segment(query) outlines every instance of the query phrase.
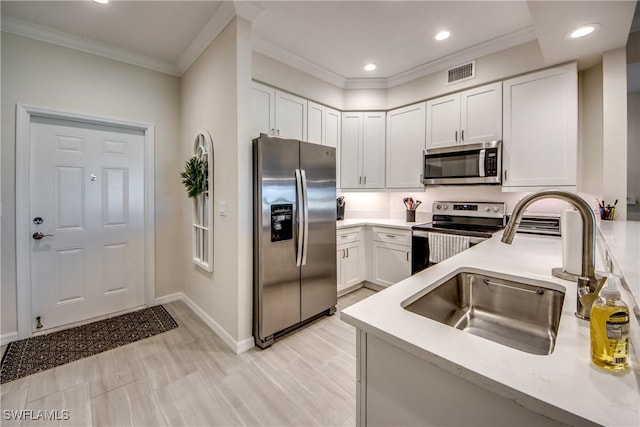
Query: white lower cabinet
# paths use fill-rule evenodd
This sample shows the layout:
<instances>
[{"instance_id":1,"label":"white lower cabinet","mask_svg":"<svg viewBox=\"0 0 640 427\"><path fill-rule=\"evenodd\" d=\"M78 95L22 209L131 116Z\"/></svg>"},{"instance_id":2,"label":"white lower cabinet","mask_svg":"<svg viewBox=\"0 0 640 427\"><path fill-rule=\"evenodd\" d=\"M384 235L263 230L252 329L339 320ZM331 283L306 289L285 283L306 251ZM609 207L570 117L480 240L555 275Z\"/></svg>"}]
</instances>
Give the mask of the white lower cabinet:
<instances>
[{"instance_id":1,"label":"white lower cabinet","mask_svg":"<svg viewBox=\"0 0 640 427\"><path fill-rule=\"evenodd\" d=\"M337 289L338 293L351 287L359 284L365 280L365 265L364 244L363 231L362 227L349 228L351 229L338 230L337 235Z\"/></svg>"},{"instance_id":2,"label":"white lower cabinet","mask_svg":"<svg viewBox=\"0 0 640 427\"><path fill-rule=\"evenodd\" d=\"M405 230L380 227L373 227L372 252L372 260L371 281L378 285L387 287L411 276L411 230Z\"/></svg>"}]
</instances>

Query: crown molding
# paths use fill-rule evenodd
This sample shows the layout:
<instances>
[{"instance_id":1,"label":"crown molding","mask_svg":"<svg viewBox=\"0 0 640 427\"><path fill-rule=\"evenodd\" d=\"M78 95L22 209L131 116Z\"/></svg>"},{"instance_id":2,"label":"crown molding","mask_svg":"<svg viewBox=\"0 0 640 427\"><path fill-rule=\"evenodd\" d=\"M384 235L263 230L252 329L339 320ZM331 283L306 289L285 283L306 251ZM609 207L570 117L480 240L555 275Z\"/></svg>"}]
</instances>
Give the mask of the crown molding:
<instances>
[{"instance_id":1,"label":"crown molding","mask_svg":"<svg viewBox=\"0 0 640 427\"><path fill-rule=\"evenodd\" d=\"M387 78L346 78L298 56L258 37L253 37L253 49L256 51L283 63L343 89L381 89L390 88L407 82L460 64L464 62L504 50L536 39L534 27L527 28L484 42L442 58L426 63L414 68Z\"/></svg>"},{"instance_id":2,"label":"crown molding","mask_svg":"<svg viewBox=\"0 0 640 427\"><path fill-rule=\"evenodd\" d=\"M236 15L245 19L252 22L259 18L265 11L265 10L258 2L254 1L244 1L246 0L239 1L235 0L233 3L235 10Z\"/></svg>"},{"instance_id":3,"label":"crown molding","mask_svg":"<svg viewBox=\"0 0 640 427\"><path fill-rule=\"evenodd\" d=\"M31 23L6 16L2 16L1 21L1 31L12 34L37 40L104 57L149 69L176 76L180 76L174 64L169 62L163 61L128 50L115 47L109 45Z\"/></svg>"},{"instance_id":4,"label":"crown molding","mask_svg":"<svg viewBox=\"0 0 640 427\"><path fill-rule=\"evenodd\" d=\"M342 76L290 52L263 39L253 35L252 40L252 46L255 51L292 67L329 83L340 88L344 88L346 84L346 79Z\"/></svg>"},{"instance_id":5,"label":"crown molding","mask_svg":"<svg viewBox=\"0 0 640 427\"><path fill-rule=\"evenodd\" d=\"M176 68L179 76L183 75L188 69L215 39L233 19L235 15L234 3L229 1L223 1L215 11L213 15L190 44L186 50L177 61Z\"/></svg>"}]
</instances>

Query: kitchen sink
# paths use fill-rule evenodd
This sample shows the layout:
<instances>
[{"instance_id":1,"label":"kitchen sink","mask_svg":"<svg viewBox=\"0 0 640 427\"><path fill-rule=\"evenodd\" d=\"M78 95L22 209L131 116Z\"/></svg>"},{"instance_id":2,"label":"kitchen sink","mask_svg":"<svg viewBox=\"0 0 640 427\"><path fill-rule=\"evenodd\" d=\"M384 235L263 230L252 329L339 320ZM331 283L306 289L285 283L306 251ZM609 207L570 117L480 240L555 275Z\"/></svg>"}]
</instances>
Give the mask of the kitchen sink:
<instances>
[{"instance_id":1,"label":"kitchen sink","mask_svg":"<svg viewBox=\"0 0 640 427\"><path fill-rule=\"evenodd\" d=\"M403 307L409 311L463 331L521 351L539 355L548 355L553 352L565 294L561 286L547 282L468 269L459 271L453 276L445 280L442 284L422 295L418 294L403 303Z\"/></svg>"}]
</instances>

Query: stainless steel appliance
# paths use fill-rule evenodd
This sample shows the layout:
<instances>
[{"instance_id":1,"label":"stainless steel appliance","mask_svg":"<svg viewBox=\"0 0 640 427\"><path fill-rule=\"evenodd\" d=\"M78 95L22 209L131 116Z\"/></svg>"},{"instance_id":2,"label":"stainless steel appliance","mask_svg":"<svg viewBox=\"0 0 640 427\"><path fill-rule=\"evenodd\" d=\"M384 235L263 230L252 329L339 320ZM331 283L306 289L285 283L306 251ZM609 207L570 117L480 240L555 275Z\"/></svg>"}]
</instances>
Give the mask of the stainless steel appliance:
<instances>
[{"instance_id":1,"label":"stainless steel appliance","mask_svg":"<svg viewBox=\"0 0 640 427\"><path fill-rule=\"evenodd\" d=\"M435 201L432 207L432 222L413 226L412 231L412 275L430 266L429 257L429 248L428 233L436 233L454 234L468 236L471 247L491 237L494 233L503 229L506 224L506 204L498 202L457 202Z\"/></svg>"},{"instance_id":2,"label":"stainless steel appliance","mask_svg":"<svg viewBox=\"0 0 640 427\"><path fill-rule=\"evenodd\" d=\"M333 314L337 303L336 258L336 205L335 148L293 140L280 139L262 134L253 141L254 185L254 332L255 344L262 348L270 346L277 337L321 314Z\"/></svg>"},{"instance_id":3,"label":"stainless steel appliance","mask_svg":"<svg viewBox=\"0 0 640 427\"><path fill-rule=\"evenodd\" d=\"M458 145L456 146L424 150L423 163L423 185L456 185L479 184L501 184L502 156L502 141L490 141L481 143Z\"/></svg>"}]
</instances>

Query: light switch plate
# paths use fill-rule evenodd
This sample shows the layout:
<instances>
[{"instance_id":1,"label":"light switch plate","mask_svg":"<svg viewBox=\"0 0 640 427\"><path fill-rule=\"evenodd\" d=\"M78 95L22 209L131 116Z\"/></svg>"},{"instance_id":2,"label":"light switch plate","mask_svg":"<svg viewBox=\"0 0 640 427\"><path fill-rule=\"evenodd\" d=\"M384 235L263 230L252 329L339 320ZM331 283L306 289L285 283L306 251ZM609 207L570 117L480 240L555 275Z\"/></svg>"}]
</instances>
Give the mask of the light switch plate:
<instances>
[{"instance_id":1,"label":"light switch plate","mask_svg":"<svg viewBox=\"0 0 640 427\"><path fill-rule=\"evenodd\" d=\"M219 216L226 216L226 201L220 201L219 204Z\"/></svg>"},{"instance_id":2,"label":"light switch plate","mask_svg":"<svg viewBox=\"0 0 640 427\"><path fill-rule=\"evenodd\" d=\"M636 204L636 200L635 196L629 196L629 194L626 198L626 204L629 205L634 205Z\"/></svg>"}]
</instances>

